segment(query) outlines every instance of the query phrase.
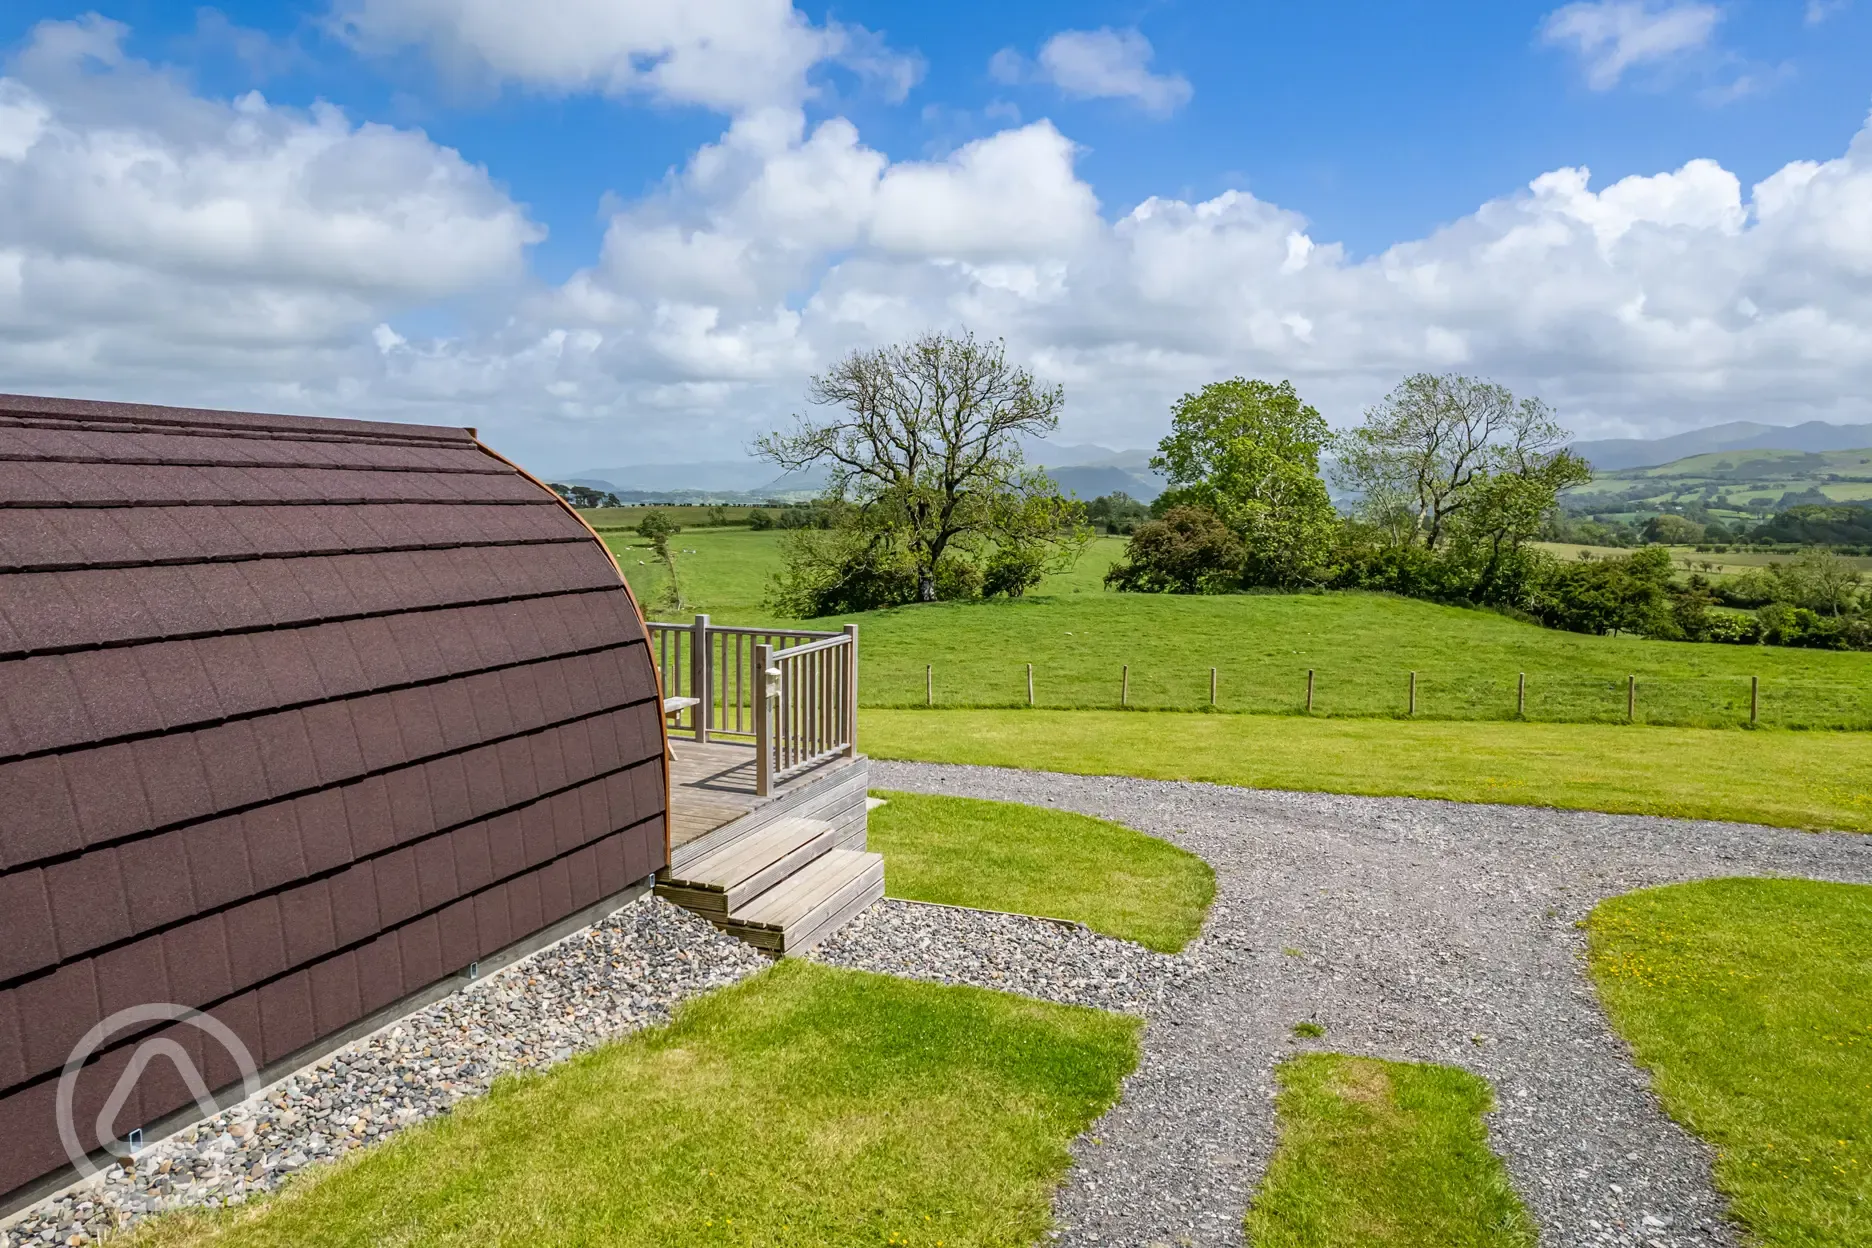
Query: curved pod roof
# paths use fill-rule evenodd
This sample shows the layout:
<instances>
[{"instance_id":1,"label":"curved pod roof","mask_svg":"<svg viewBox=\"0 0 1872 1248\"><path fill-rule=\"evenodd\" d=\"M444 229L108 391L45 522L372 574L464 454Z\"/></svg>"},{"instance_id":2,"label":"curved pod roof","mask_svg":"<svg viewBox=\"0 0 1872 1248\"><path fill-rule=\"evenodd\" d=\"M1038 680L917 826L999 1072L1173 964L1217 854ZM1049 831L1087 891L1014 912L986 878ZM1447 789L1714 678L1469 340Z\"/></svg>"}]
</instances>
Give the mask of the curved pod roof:
<instances>
[{"instance_id":1,"label":"curved pod roof","mask_svg":"<svg viewBox=\"0 0 1872 1248\"><path fill-rule=\"evenodd\" d=\"M0 1137L0 1194L65 1166L53 1107L61 1068L89 1028L127 1006L159 1002L203 1010L228 1025L260 1064L271 1064L639 880L667 861L663 717L641 614L597 535L541 484L479 444L472 430L0 396ZM78 1075L75 1116L86 1148L98 1143L91 1125L147 1033L115 1036ZM113 1124L119 1136L189 1103L186 1086L149 1068ZM169 1030L217 1088L237 1079L233 1061L181 1024Z\"/></svg>"}]
</instances>

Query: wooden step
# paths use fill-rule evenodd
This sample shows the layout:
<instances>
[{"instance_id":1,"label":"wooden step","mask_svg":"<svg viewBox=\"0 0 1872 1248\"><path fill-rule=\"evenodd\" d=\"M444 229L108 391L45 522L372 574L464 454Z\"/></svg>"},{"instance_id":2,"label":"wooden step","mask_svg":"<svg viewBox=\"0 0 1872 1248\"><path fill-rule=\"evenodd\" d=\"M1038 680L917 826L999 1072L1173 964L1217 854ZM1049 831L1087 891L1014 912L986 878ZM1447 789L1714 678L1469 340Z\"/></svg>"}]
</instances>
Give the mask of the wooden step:
<instances>
[{"instance_id":1,"label":"wooden step","mask_svg":"<svg viewBox=\"0 0 1872 1248\"><path fill-rule=\"evenodd\" d=\"M683 867L669 870L655 887L658 894L719 924L725 922L736 908L748 903L833 849L837 832L830 823L798 817L786 817Z\"/></svg>"},{"instance_id":2,"label":"wooden step","mask_svg":"<svg viewBox=\"0 0 1872 1248\"><path fill-rule=\"evenodd\" d=\"M774 954L795 954L807 951L884 895L884 867L882 855L863 851L835 850L825 853L748 902L731 910L724 928L746 942Z\"/></svg>"}]
</instances>

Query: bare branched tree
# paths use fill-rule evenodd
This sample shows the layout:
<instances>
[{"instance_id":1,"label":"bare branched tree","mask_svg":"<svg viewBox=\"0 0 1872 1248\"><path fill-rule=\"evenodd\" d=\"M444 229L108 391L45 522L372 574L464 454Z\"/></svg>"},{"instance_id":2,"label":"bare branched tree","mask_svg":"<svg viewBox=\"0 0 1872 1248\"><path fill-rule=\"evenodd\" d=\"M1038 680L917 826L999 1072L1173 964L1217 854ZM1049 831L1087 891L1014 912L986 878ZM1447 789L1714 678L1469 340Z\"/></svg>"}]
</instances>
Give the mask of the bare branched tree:
<instances>
[{"instance_id":1,"label":"bare branched tree","mask_svg":"<svg viewBox=\"0 0 1872 1248\"><path fill-rule=\"evenodd\" d=\"M1020 441L1053 432L1064 400L1061 388L1039 385L1029 371L1009 364L1002 341L981 342L972 335L926 334L909 343L855 352L810 382L809 399L835 412L825 420L796 415L794 429L760 438L755 451L788 472L822 465L830 470L829 494L853 505L874 525L900 538L914 559L919 600L936 600L936 567L951 548L994 539L1011 514L1010 500L1030 497L1044 479L1025 466Z\"/></svg>"}]
</instances>

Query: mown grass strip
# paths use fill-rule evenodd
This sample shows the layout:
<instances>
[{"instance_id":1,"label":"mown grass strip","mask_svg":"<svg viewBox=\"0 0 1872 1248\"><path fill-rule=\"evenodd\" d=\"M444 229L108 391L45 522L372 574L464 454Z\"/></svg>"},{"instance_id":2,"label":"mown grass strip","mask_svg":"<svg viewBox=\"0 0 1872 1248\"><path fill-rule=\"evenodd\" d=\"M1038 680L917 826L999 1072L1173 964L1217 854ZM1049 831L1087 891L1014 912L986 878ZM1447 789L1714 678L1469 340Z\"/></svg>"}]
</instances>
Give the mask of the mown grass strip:
<instances>
[{"instance_id":1,"label":"mown grass strip","mask_svg":"<svg viewBox=\"0 0 1872 1248\"><path fill-rule=\"evenodd\" d=\"M1173 954L1195 937L1214 892L1214 872L1203 860L1164 841L1119 824L1073 813L1004 802L887 792L888 804L871 812L868 845L886 856L888 894L900 898L1031 914L1077 921L1096 931Z\"/></svg>"},{"instance_id":2,"label":"mown grass strip","mask_svg":"<svg viewBox=\"0 0 1872 1248\"><path fill-rule=\"evenodd\" d=\"M1715 1180L1757 1243L1783 1248L1862 1248L1872 1244L1872 886L1793 880L1725 879L1644 890L1600 903L1589 919L1591 973L1614 1026L1630 1043L1670 1113L1716 1147Z\"/></svg>"},{"instance_id":3,"label":"mown grass strip","mask_svg":"<svg viewBox=\"0 0 1872 1248\"><path fill-rule=\"evenodd\" d=\"M1290 1058L1277 1070L1279 1143L1261 1190L1250 1205L1245 1224L1251 1245L1264 1248L1535 1248L1537 1235L1498 1158L1489 1150L1482 1116L1493 1106L1487 1082L1457 1068L1324 1053Z\"/></svg>"},{"instance_id":4,"label":"mown grass strip","mask_svg":"<svg viewBox=\"0 0 1872 1248\"><path fill-rule=\"evenodd\" d=\"M1050 1195L1070 1160L1066 1145L1111 1103L1136 1057L1140 1024L1136 1019L968 988L944 987L789 961L741 985L689 1003L672 1024L587 1054L543 1075L504 1080L486 1097L245 1211L159 1220L141 1242L147 1245L312 1248L375 1245L738 1245L1004 1245L1036 1242L1050 1226Z\"/></svg>"},{"instance_id":5,"label":"mown grass strip","mask_svg":"<svg viewBox=\"0 0 1872 1248\"><path fill-rule=\"evenodd\" d=\"M923 711L878 709L861 712L860 747L875 757L1200 781L1274 789L1432 798L1742 821L1806 829L1872 830L1872 752L1861 735L1770 731L1757 732L1591 725L1436 723L1081 711Z\"/></svg>"}]
</instances>

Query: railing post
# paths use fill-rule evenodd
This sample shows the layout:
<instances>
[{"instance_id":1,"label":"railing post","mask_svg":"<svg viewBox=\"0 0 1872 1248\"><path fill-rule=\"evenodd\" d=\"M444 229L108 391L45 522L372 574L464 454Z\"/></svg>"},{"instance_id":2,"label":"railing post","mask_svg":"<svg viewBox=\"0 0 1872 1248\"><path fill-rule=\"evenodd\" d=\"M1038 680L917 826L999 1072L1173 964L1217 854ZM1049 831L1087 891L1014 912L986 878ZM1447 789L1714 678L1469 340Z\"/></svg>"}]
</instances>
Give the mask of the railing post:
<instances>
[{"instance_id":1,"label":"railing post","mask_svg":"<svg viewBox=\"0 0 1872 1248\"><path fill-rule=\"evenodd\" d=\"M848 638L844 668L844 687L842 691L844 719L845 757L852 758L857 756L858 686L858 625L846 624L842 630Z\"/></svg>"},{"instance_id":2,"label":"railing post","mask_svg":"<svg viewBox=\"0 0 1872 1248\"><path fill-rule=\"evenodd\" d=\"M770 796L772 788L773 760L773 692L770 671L773 646L766 643L758 643L753 648L753 678L756 762L756 796Z\"/></svg>"},{"instance_id":3,"label":"railing post","mask_svg":"<svg viewBox=\"0 0 1872 1248\"><path fill-rule=\"evenodd\" d=\"M708 633L709 617L706 613L699 613L694 617L690 656L691 678L691 695L700 699L694 710L695 740L705 744L709 739L709 721L712 704L710 650Z\"/></svg>"}]
</instances>

